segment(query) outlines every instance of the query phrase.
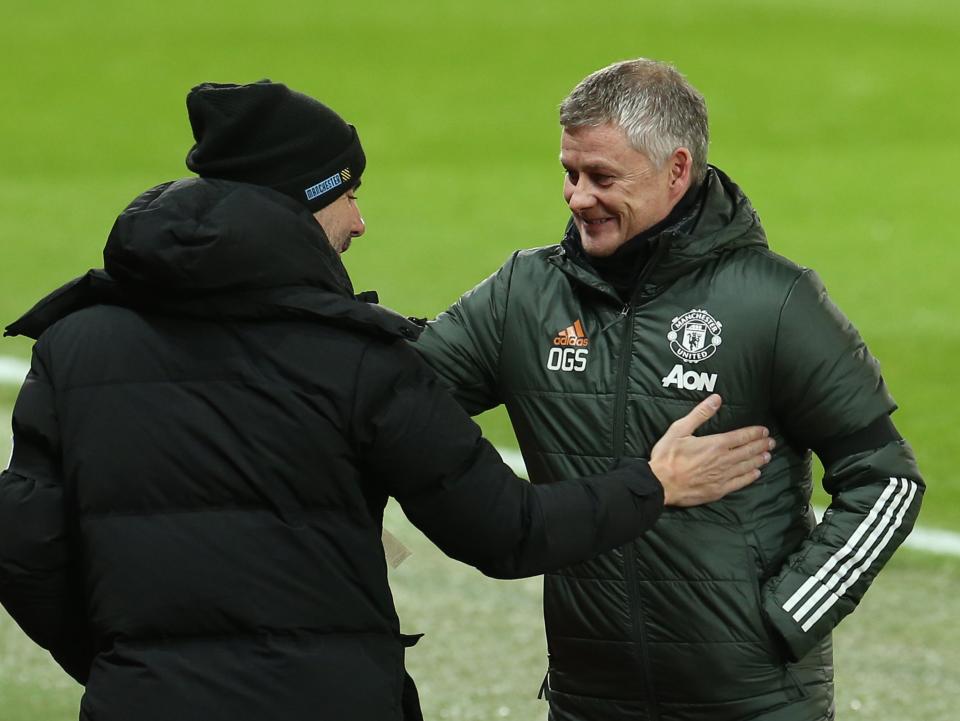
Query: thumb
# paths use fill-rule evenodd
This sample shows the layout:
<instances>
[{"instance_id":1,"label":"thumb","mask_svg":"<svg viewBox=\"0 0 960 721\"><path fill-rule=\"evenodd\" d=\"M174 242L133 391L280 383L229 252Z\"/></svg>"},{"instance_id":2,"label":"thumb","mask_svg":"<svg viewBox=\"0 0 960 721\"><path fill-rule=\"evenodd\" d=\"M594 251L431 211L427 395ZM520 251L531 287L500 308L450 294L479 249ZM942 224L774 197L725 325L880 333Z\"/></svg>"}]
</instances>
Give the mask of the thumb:
<instances>
[{"instance_id":1,"label":"thumb","mask_svg":"<svg viewBox=\"0 0 960 721\"><path fill-rule=\"evenodd\" d=\"M665 435L682 436L692 435L702 425L716 414L722 404L722 397L717 394L712 394L700 403L685 416L675 421Z\"/></svg>"}]
</instances>

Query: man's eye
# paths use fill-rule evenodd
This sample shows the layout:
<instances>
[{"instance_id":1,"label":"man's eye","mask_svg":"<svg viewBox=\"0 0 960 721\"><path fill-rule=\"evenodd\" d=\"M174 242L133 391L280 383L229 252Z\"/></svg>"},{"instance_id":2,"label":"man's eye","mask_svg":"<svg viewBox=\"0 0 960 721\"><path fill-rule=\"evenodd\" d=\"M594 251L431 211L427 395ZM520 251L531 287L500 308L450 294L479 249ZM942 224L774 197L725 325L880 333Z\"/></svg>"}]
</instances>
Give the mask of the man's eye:
<instances>
[{"instance_id":1,"label":"man's eye","mask_svg":"<svg viewBox=\"0 0 960 721\"><path fill-rule=\"evenodd\" d=\"M596 175L591 179L598 185L602 187L608 187L614 183L614 177L609 175Z\"/></svg>"},{"instance_id":2,"label":"man's eye","mask_svg":"<svg viewBox=\"0 0 960 721\"><path fill-rule=\"evenodd\" d=\"M575 185L578 181L579 174L575 171L567 169L564 169L564 173L567 178Z\"/></svg>"}]
</instances>

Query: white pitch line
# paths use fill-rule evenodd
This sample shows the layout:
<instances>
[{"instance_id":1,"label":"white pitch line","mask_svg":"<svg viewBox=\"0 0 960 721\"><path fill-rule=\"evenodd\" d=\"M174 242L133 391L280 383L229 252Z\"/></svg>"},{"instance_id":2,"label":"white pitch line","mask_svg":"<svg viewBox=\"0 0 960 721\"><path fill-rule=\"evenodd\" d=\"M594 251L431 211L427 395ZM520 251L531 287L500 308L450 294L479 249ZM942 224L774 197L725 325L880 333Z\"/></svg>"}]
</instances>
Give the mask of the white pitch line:
<instances>
[{"instance_id":1,"label":"white pitch line","mask_svg":"<svg viewBox=\"0 0 960 721\"><path fill-rule=\"evenodd\" d=\"M914 528L903 544L907 548L946 555L960 556L960 534L942 530L919 527Z\"/></svg>"},{"instance_id":2,"label":"white pitch line","mask_svg":"<svg viewBox=\"0 0 960 721\"><path fill-rule=\"evenodd\" d=\"M29 369L29 364L19 358L0 356L0 384L9 385L18 385L22 384Z\"/></svg>"},{"instance_id":3,"label":"white pitch line","mask_svg":"<svg viewBox=\"0 0 960 721\"><path fill-rule=\"evenodd\" d=\"M496 447L502 459L511 469L514 473L523 478L527 478L527 473L524 461L522 455L518 449L513 449Z\"/></svg>"},{"instance_id":4,"label":"white pitch line","mask_svg":"<svg viewBox=\"0 0 960 721\"><path fill-rule=\"evenodd\" d=\"M960 534L950 531L920 527L914 528L903 544L904 547L926 552L954 556L960 556ZM521 453L515 449L497 447L497 449L506 464L518 475L525 478L527 477L525 465ZM824 508L814 508L818 519L822 516Z\"/></svg>"},{"instance_id":5,"label":"white pitch line","mask_svg":"<svg viewBox=\"0 0 960 721\"><path fill-rule=\"evenodd\" d=\"M908 537L903 546L928 552L956 556L960 556L960 534L943 530L916 527ZM19 358L0 356L0 384L13 385L21 385L29 369L29 364ZM526 468L521 454L518 449L497 448L505 463L520 476L526 477ZM822 509L817 509L818 518L822 514Z\"/></svg>"}]
</instances>

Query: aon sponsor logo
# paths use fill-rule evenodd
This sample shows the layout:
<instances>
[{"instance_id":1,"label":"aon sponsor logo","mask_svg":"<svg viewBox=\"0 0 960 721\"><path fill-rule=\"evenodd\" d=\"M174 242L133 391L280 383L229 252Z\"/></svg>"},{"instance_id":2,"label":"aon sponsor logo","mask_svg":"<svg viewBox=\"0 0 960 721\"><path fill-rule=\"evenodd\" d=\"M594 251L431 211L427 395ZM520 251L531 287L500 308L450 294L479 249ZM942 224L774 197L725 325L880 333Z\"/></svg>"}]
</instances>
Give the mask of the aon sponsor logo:
<instances>
[{"instance_id":1,"label":"aon sponsor logo","mask_svg":"<svg viewBox=\"0 0 960 721\"><path fill-rule=\"evenodd\" d=\"M674 366L670 373L662 379L662 383L663 387L674 386L681 389L713 392L717 381L717 374L709 374L704 372L684 371L683 366L678 364Z\"/></svg>"},{"instance_id":2,"label":"aon sponsor logo","mask_svg":"<svg viewBox=\"0 0 960 721\"><path fill-rule=\"evenodd\" d=\"M566 371L581 372L585 370L589 350L586 348L554 347L549 350L546 369L553 371Z\"/></svg>"}]
</instances>

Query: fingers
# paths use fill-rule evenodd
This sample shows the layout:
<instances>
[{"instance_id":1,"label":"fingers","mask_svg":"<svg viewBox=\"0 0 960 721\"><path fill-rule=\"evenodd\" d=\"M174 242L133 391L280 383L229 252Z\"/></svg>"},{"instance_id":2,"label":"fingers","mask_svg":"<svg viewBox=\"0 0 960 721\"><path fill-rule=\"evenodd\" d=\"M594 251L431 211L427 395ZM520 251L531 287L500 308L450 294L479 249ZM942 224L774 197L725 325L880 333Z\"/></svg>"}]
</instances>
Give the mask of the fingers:
<instances>
[{"instance_id":1,"label":"fingers","mask_svg":"<svg viewBox=\"0 0 960 721\"><path fill-rule=\"evenodd\" d=\"M772 449L775 444L772 439L763 439L748 446L751 451L744 459L730 467L727 472L731 477L722 482L717 499L743 488L760 478L761 474L761 467L769 463L772 457L768 449ZM737 449L736 453L742 455L744 449Z\"/></svg>"},{"instance_id":2,"label":"fingers","mask_svg":"<svg viewBox=\"0 0 960 721\"><path fill-rule=\"evenodd\" d=\"M730 449L728 459L731 464L738 464L753 459L765 459L760 465L769 461L770 457L769 452L775 448L776 444L774 440L770 438L761 438L745 445Z\"/></svg>"},{"instance_id":3,"label":"fingers","mask_svg":"<svg viewBox=\"0 0 960 721\"><path fill-rule=\"evenodd\" d=\"M734 449L765 438L769 436L769 431L766 427L760 426L750 426L723 433L710 436L703 436L717 442L720 447Z\"/></svg>"},{"instance_id":4,"label":"fingers","mask_svg":"<svg viewBox=\"0 0 960 721\"><path fill-rule=\"evenodd\" d=\"M721 497L733 492L741 489L749 485L761 477L761 472L758 468L753 468L738 476L732 479L724 485L724 489Z\"/></svg>"},{"instance_id":5,"label":"fingers","mask_svg":"<svg viewBox=\"0 0 960 721\"><path fill-rule=\"evenodd\" d=\"M671 488L671 495L667 493L667 487L665 484L665 505L671 505L679 507L689 507L716 502L729 494L748 486L759 478L761 474L760 470L756 468L747 468L744 472L726 480L702 484L685 488L681 487L678 492Z\"/></svg>"},{"instance_id":6,"label":"fingers","mask_svg":"<svg viewBox=\"0 0 960 721\"><path fill-rule=\"evenodd\" d=\"M755 470L759 472L761 468L769 462L770 458L769 454L765 453L761 456L756 456L735 465L730 468L726 475L732 478L738 478L745 475L748 475Z\"/></svg>"},{"instance_id":7,"label":"fingers","mask_svg":"<svg viewBox=\"0 0 960 721\"><path fill-rule=\"evenodd\" d=\"M690 436L704 423L716 414L722 403L721 397L717 394L712 394L693 409L690 413L674 422L664 435L679 436Z\"/></svg>"}]
</instances>

